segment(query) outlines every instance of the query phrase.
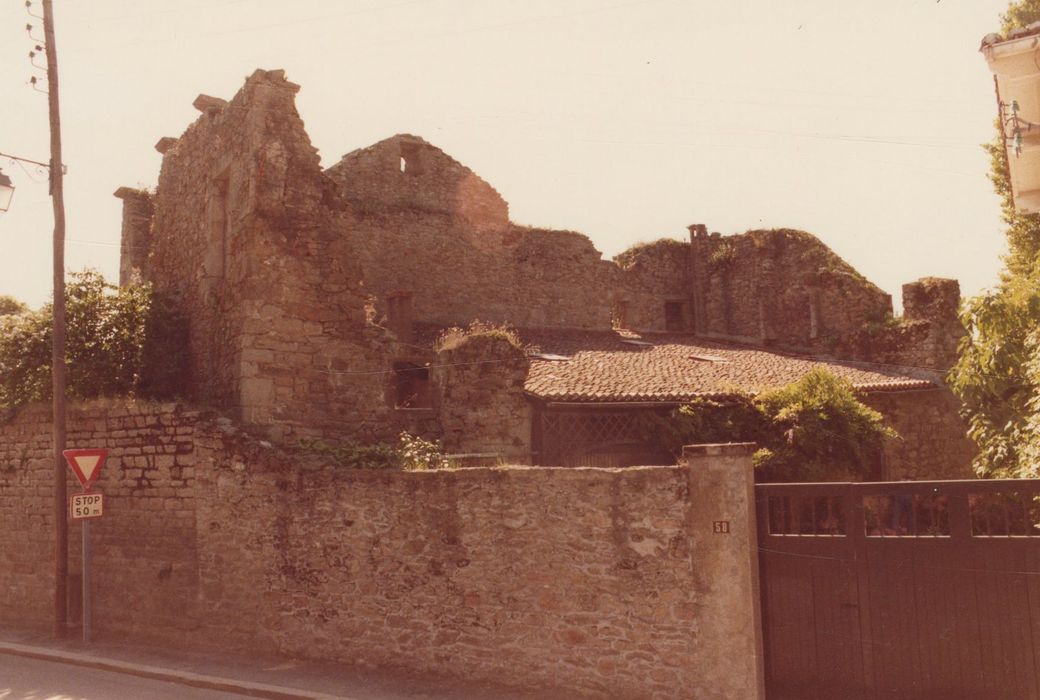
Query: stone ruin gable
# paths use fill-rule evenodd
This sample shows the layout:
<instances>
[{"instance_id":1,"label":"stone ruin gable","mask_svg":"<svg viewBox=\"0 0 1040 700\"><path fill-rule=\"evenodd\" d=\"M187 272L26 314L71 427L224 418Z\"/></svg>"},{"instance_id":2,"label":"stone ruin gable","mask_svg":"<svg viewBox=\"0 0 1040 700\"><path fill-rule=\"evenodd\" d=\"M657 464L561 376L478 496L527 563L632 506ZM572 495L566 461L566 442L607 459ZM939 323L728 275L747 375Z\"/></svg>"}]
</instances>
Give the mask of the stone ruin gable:
<instances>
[{"instance_id":1,"label":"stone ruin gable","mask_svg":"<svg viewBox=\"0 0 1040 700\"><path fill-rule=\"evenodd\" d=\"M508 205L491 186L439 149L415 136L399 135L347 155L325 173L336 183L338 200L344 203L344 225L340 233L348 240L364 274L366 291L374 296L378 314L387 316L387 297L403 292L411 294L411 312L415 321L444 324L463 324L476 319L522 326L608 328L615 270L583 234L518 226L508 221Z\"/></svg>"},{"instance_id":2,"label":"stone ruin gable","mask_svg":"<svg viewBox=\"0 0 1040 700\"><path fill-rule=\"evenodd\" d=\"M350 152L326 172L339 185L342 196L358 211L415 210L440 213L459 218L465 226L479 232L504 229L509 225L508 205L496 190L469 169L439 149L419 137L407 134L398 134L366 148Z\"/></svg>"},{"instance_id":3,"label":"stone ruin gable","mask_svg":"<svg viewBox=\"0 0 1040 700\"><path fill-rule=\"evenodd\" d=\"M879 321L892 313L891 298L844 261L812 234L790 229L757 230L731 236L709 235L703 225L691 226L693 297L696 330L706 335L724 336L762 343L793 347L823 347L828 338L834 340L858 329L869 321Z\"/></svg>"},{"instance_id":4,"label":"stone ruin gable","mask_svg":"<svg viewBox=\"0 0 1040 700\"><path fill-rule=\"evenodd\" d=\"M901 318L887 323L867 325L841 342L834 352L853 358L918 367L940 371L947 371L957 361L959 344L966 332L959 318L960 300L959 283L955 280L928 277L902 286L904 312Z\"/></svg>"},{"instance_id":5,"label":"stone ruin gable","mask_svg":"<svg viewBox=\"0 0 1040 700\"><path fill-rule=\"evenodd\" d=\"M205 403L229 409L249 424L269 427L271 438L286 439L313 433L371 437L384 429L379 411L385 412L385 355L390 341L388 334L368 321L358 266L341 235L342 213L322 205L334 188L325 176L293 102L298 86L286 80L283 72L257 70L230 102L200 95L195 104L204 114L178 139L162 139L164 158L153 206L151 253L144 276L176 299L190 324L191 396Z\"/></svg>"},{"instance_id":6,"label":"stone ruin gable","mask_svg":"<svg viewBox=\"0 0 1040 700\"><path fill-rule=\"evenodd\" d=\"M440 419L443 430L443 442L446 449L456 453L493 453L512 463L531 463L531 441L532 407L523 391L530 364L524 348L501 332L491 331L457 336L444 342L436 358L435 380L440 398Z\"/></svg>"},{"instance_id":7,"label":"stone ruin gable","mask_svg":"<svg viewBox=\"0 0 1040 700\"><path fill-rule=\"evenodd\" d=\"M691 295L691 248L689 243L667 238L663 238L651 243L637 244L613 258L618 267L621 290L615 303L613 322L616 327L644 331L690 331L694 329L693 307Z\"/></svg>"}]
</instances>

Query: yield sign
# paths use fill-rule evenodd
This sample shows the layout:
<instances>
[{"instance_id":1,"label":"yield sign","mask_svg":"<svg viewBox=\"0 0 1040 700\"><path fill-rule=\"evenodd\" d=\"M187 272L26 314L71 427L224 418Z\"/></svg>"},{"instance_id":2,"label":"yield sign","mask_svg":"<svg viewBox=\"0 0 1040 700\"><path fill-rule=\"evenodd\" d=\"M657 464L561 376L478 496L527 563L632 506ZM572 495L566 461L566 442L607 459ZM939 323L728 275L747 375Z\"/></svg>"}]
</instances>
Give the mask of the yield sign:
<instances>
[{"instance_id":1,"label":"yield sign","mask_svg":"<svg viewBox=\"0 0 1040 700\"><path fill-rule=\"evenodd\" d=\"M89 491L94 482L98 477L107 456L107 449L68 449L63 451L63 455L75 474L85 491Z\"/></svg>"}]
</instances>

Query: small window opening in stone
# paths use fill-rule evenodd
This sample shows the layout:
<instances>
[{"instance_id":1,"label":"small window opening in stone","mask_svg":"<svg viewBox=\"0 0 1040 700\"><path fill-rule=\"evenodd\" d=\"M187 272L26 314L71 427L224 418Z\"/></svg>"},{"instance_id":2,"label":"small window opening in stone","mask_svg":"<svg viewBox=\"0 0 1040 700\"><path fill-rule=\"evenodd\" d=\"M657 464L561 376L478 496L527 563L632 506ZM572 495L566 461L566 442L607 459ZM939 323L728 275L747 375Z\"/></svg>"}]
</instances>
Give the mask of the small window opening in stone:
<instances>
[{"instance_id":1,"label":"small window opening in stone","mask_svg":"<svg viewBox=\"0 0 1040 700\"><path fill-rule=\"evenodd\" d=\"M403 142L400 145L400 169L402 173L413 176L421 174L422 170L422 160L419 153L419 144Z\"/></svg>"},{"instance_id":2,"label":"small window opening in stone","mask_svg":"<svg viewBox=\"0 0 1040 700\"><path fill-rule=\"evenodd\" d=\"M683 314L683 304L679 301L669 301L664 303L665 329L668 331L681 331L685 329Z\"/></svg>"},{"instance_id":3,"label":"small window opening in stone","mask_svg":"<svg viewBox=\"0 0 1040 700\"><path fill-rule=\"evenodd\" d=\"M394 377L395 408L432 408L432 394L428 367L423 366L408 362L393 362Z\"/></svg>"}]
</instances>

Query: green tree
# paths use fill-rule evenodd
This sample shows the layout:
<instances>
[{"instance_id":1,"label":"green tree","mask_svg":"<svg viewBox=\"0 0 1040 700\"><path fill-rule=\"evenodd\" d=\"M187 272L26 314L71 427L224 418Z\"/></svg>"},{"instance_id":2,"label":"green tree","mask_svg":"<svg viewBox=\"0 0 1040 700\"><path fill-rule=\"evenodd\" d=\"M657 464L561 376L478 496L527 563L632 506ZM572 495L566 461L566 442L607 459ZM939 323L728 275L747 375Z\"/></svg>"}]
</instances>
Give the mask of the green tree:
<instances>
[{"instance_id":1,"label":"green tree","mask_svg":"<svg viewBox=\"0 0 1040 700\"><path fill-rule=\"evenodd\" d=\"M176 385L174 374L183 370L183 355L172 345L160 373L149 371L149 329L178 325L163 304L157 303L149 285L135 284L119 288L109 285L98 272L86 271L73 274L66 287L67 333L66 360L69 397L79 398L140 393L153 396L164 393ZM28 402L50 398L52 306L47 305L39 310L0 317L0 408L11 409Z\"/></svg>"},{"instance_id":2,"label":"green tree","mask_svg":"<svg viewBox=\"0 0 1040 700\"><path fill-rule=\"evenodd\" d=\"M968 301L961 315L968 333L962 343L959 358L947 381L963 402L962 414L969 423L969 434L981 448L973 466L981 477L1024 477L1037 475L1035 455L1040 451L1040 368L1034 360L1040 346L1040 215L1016 213L1014 207L1006 152L998 123L998 134L993 142L985 146L991 157L990 178L1002 203L1002 217L1006 224L1007 250L999 283L994 289ZM1001 30L1006 35L1010 30L1040 20L1040 0L1020 0L1010 4L1001 21Z\"/></svg>"},{"instance_id":3,"label":"green tree","mask_svg":"<svg viewBox=\"0 0 1040 700\"><path fill-rule=\"evenodd\" d=\"M28 306L22 302L11 296L7 295L0 295L0 316L19 314L28 310Z\"/></svg>"}]
</instances>

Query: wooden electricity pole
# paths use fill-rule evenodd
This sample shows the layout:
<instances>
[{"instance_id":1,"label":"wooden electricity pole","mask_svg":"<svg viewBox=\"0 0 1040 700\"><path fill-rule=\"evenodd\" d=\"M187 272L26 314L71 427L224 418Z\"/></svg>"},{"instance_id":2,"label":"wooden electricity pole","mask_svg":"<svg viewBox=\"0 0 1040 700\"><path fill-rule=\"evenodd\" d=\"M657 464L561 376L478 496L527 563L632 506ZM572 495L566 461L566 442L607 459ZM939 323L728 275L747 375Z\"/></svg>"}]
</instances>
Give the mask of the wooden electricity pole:
<instances>
[{"instance_id":1,"label":"wooden electricity pole","mask_svg":"<svg viewBox=\"0 0 1040 700\"><path fill-rule=\"evenodd\" d=\"M52 374L52 390L54 482L55 556L55 605L54 632L56 637L63 637L67 629L67 598L68 556L66 467L63 455L66 440L65 305L64 247L65 243L65 217L63 191L63 168L59 108L59 86L52 0L42 0L47 74L51 155L49 171L54 217L53 248L53 314L51 370Z\"/></svg>"}]
</instances>

